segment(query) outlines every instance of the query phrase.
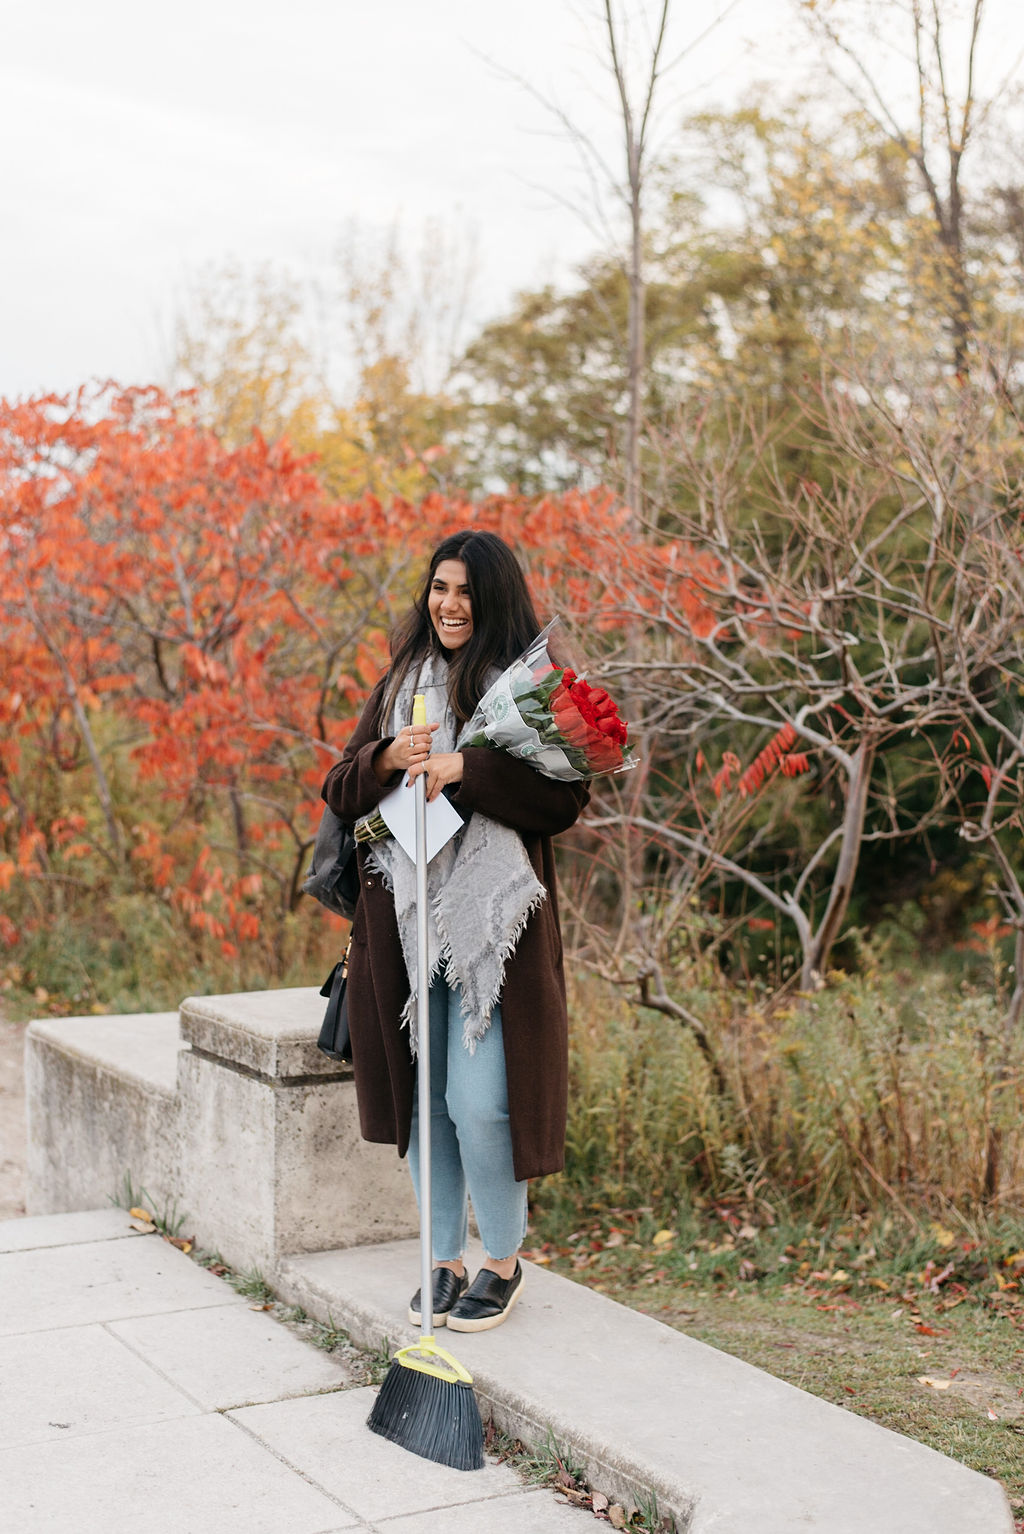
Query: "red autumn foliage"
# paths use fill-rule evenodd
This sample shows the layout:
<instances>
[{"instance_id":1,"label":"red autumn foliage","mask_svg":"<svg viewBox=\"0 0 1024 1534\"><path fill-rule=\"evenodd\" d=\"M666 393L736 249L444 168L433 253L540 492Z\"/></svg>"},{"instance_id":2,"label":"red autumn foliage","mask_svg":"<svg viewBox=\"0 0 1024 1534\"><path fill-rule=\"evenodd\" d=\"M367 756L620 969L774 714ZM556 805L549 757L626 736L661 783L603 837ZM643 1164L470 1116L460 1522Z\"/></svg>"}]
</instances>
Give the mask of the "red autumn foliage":
<instances>
[{"instance_id":1,"label":"red autumn foliage","mask_svg":"<svg viewBox=\"0 0 1024 1534\"><path fill-rule=\"evenodd\" d=\"M712 788L716 797L721 797L722 793L730 790L732 785L731 780L733 775L739 773L741 769L741 764L738 756L733 751L725 751L723 755L721 768L712 780Z\"/></svg>"},{"instance_id":2,"label":"red autumn foliage","mask_svg":"<svg viewBox=\"0 0 1024 1534\"><path fill-rule=\"evenodd\" d=\"M465 524L495 530L517 548L542 613L584 614L595 631L615 629L652 603L684 605L699 622L702 601L682 547L651 548L631 535L629 517L607 491L527 500L511 493L474 502L456 495L340 503L327 498L309 460L259 437L230 449L194 421L189 401L146 388L0 403L0 886L6 897L0 940L9 947L48 930L58 905L71 924L120 891L160 909L194 960L252 954L265 972L280 974L303 936L286 918L294 908L320 810L319 785L387 658L386 629L406 604L427 552L447 533ZM582 692L576 703L616 747L601 691Z\"/></svg>"},{"instance_id":3,"label":"red autumn foliage","mask_svg":"<svg viewBox=\"0 0 1024 1534\"><path fill-rule=\"evenodd\" d=\"M694 635L714 632L732 597L715 560L680 541L639 539L628 515L606 490L530 499L508 493L476 502L456 495L340 503L327 498L309 460L260 437L230 449L194 421L188 398L169 398L154 388L0 404L0 891L5 897L0 942L12 950L63 922L105 921L132 945L139 910L159 911L186 964L250 961L260 974L280 975L330 928L318 920L290 923L320 811L319 786L387 658L387 628L406 605L427 553L446 534L465 524L497 531L518 550L543 617L558 611L609 637L665 612L682 614ZM574 677L559 694L568 739L577 724L602 757L598 772L619 764L625 728L606 692ZM803 772L808 762L782 731L747 772ZM713 785L717 795L742 773L739 757L727 751ZM133 902L123 919L113 914L121 897Z\"/></svg>"},{"instance_id":4,"label":"red autumn foliage","mask_svg":"<svg viewBox=\"0 0 1024 1534\"><path fill-rule=\"evenodd\" d=\"M796 769L792 767L793 758L789 754L791 746L795 744L797 738L796 731L788 720L778 732L758 754L739 779L738 788L742 797L751 794L761 787L768 776L780 765L785 776L794 776ZM804 766L798 770L806 770L807 758L802 756Z\"/></svg>"}]
</instances>

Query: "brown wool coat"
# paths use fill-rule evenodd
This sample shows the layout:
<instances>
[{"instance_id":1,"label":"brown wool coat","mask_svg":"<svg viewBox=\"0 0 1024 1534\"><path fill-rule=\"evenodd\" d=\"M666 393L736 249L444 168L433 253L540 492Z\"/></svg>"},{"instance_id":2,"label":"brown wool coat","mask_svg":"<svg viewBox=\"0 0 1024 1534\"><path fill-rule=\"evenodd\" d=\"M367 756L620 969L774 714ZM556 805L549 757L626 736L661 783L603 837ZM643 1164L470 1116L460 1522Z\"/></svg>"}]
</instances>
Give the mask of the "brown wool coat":
<instances>
[{"instance_id":1,"label":"brown wool coat","mask_svg":"<svg viewBox=\"0 0 1024 1534\"><path fill-rule=\"evenodd\" d=\"M515 1175L520 1180L561 1170L564 1163L568 1060L566 999L551 836L572 826L589 797L585 784L556 782L503 752L485 748L465 749L463 780L449 797L464 817L477 810L519 832L535 872L547 890L547 900L532 914L506 967L501 1003ZM367 848L358 851L361 892L352 931L347 996L361 1130L365 1140L395 1144L404 1157L410 1138L414 1077L408 1034L398 1023L409 992L392 897L376 873L366 871ZM344 755L324 780L323 798L339 817L351 823L370 812L401 777L382 787L373 769L374 756L392 740L373 733L384 682L382 678L369 699Z\"/></svg>"}]
</instances>

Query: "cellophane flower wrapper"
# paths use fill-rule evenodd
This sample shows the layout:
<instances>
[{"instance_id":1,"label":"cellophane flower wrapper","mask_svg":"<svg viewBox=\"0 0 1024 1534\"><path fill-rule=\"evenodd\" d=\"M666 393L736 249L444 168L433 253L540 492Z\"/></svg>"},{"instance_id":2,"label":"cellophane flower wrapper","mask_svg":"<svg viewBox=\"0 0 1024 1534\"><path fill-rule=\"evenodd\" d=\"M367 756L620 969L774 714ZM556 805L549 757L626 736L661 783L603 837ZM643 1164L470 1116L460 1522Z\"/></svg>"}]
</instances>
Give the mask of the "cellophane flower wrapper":
<instances>
[{"instance_id":1,"label":"cellophane flower wrapper","mask_svg":"<svg viewBox=\"0 0 1024 1534\"><path fill-rule=\"evenodd\" d=\"M635 747L629 742L627 727L607 692L588 683L575 669L553 658L564 650L560 618L555 618L487 690L459 737L458 747L489 747L506 751L554 779L574 781L631 769L637 765Z\"/></svg>"}]
</instances>

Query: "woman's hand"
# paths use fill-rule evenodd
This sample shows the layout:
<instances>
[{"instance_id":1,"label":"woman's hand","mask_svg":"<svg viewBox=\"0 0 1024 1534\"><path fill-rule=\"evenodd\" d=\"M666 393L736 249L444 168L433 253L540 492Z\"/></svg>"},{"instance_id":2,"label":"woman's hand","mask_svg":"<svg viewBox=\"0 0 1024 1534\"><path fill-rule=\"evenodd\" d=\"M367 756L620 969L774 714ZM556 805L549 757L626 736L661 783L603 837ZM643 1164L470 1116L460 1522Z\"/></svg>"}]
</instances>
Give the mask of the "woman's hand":
<instances>
[{"instance_id":1,"label":"woman's hand","mask_svg":"<svg viewBox=\"0 0 1024 1534\"><path fill-rule=\"evenodd\" d=\"M427 801L434 801L445 786L462 782L464 757L460 751L430 754L426 759L410 769L409 780L411 785L419 775L426 773L427 777Z\"/></svg>"},{"instance_id":2,"label":"woman's hand","mask_svg":"<svg viewBox=\"0 0 1024 1534\"><path fill-rule=\"evenodd\" d=\"M440 726L436 723L425 725L416 725L403 728L387 747L374 758L374 770L379 781L385 785L395 773L408 771L415 767L421 768L430 754L432 735Z\"/></svg>"}]
</instances>

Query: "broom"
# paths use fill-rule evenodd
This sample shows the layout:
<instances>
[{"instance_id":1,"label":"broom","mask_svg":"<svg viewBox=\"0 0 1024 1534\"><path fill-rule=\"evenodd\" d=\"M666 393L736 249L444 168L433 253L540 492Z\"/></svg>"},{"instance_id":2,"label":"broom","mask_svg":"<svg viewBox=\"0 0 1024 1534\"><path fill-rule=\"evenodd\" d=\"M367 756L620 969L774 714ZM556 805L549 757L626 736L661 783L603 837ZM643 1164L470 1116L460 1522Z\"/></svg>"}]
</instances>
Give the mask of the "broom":
<instances>
[{"instance_id":1,"label":"broom","mask_svg":"<svg viewBox=\"0 0 1024 1534\"><path fill-rule=\"evenodd\" d=\"M433 1323L430 1115L429 967L427 949L427 882L426 775L420 774L415 783L415 807L417 898L417 1044L418 1136L420 1171L421 1336L418 1343L397 1350L368 1419L370 1430L424 1458L460 1470L483 1469L483 1428L470 1374L431 1334ZM426 724L425 697L418 693L413 701L413 725Z\"/></svg>"}]
</instances>

